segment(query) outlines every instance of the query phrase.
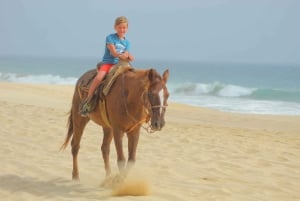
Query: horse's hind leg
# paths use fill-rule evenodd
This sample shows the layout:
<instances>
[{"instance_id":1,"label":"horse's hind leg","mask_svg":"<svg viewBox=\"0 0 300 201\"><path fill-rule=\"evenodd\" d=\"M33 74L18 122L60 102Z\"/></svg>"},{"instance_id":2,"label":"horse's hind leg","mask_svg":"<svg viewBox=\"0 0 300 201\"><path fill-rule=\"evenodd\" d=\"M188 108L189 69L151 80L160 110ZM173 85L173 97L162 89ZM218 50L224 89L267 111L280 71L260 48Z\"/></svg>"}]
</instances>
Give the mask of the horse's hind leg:
<instances>
[{"instance_id":1,"label":"horse's hind leg","mask_svg":"<svg viewBox=\"0 0 300 201\"><path fill-rule=\"evenodd\" d=\"M73 137L71 143L72 148L73 164L72 179L75 180L79 180L78 162L77 158L80 146L80 143L83 132L84 129L89 120L90 119L86 117L82 117L77 111L75 112L74 112L72 117L73 119L74 132Z\"/></svg>"},{"instance_id":2,"label":"horse's hind leg","mask_svg":"<svg viewBox=\"0 0 300 201\"><path fill-rule=\"evenodd\" d=\"M111 142L113 137L112 129L108 128L103 128L103 134L104 132L102 145L101 147L102 155L104 162L106 174L106 176L109 176L111 172L109 159L110 147Z\"/></svg>"}]
</instances>

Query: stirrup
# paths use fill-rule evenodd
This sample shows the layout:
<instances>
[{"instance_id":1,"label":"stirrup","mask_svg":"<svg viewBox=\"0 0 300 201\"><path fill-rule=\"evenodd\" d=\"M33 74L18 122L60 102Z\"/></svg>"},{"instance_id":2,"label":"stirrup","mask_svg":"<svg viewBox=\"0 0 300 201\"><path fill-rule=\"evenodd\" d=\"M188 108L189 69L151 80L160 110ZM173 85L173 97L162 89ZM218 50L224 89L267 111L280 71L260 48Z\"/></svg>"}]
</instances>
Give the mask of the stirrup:
<instances>
[{"instance_id":1,"label":"stirrup","mask_svg":"<svg viewBox=\"0 0 300 201\"><path fill-rule=\"evenodd\" d=\"M80 112L81 116L85 117L89 116L88 115L91 111L91 106L90 99L87 99L81 104L80 108Z\"/></svg>"}]
</instances>

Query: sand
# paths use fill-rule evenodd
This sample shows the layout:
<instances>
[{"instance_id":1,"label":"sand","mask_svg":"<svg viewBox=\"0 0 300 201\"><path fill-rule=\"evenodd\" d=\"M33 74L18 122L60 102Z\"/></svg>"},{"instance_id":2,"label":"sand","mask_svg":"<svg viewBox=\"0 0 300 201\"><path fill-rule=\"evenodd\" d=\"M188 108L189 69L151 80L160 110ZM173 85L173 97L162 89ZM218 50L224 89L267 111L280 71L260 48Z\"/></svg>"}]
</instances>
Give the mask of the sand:
<instances>
[{"instance_id":1,"label":"sand","mask_svg":"<svg viewBox=\"0 0 300 201\"><path fill-rule=\"evenodd\" d=\"M87 125L81 144L79 159L80 182L71 181L72 161L69 145L65 151L59 152L60 147L64 140L66 133L67 114L70 108L74 86L48 85L37 85L10 83L1 82L0 88L0 199L5 201L70 200L139 200L162 201L169 200L174 201L189 200L235 200L239 201L256 200L265 201L288 200L300 200L300 116L280 116L235 114L171 103L167 109L166 126L162 131L150 134L142 130L138 147L136 164L123 184L118 188L102 187L105 180L105 174L100 149L102 137L102 131L100 127L91 122ZM115 149L112 143L111 160L112 171L115 176L118 172Z\"/></svg>"}]
</instances>

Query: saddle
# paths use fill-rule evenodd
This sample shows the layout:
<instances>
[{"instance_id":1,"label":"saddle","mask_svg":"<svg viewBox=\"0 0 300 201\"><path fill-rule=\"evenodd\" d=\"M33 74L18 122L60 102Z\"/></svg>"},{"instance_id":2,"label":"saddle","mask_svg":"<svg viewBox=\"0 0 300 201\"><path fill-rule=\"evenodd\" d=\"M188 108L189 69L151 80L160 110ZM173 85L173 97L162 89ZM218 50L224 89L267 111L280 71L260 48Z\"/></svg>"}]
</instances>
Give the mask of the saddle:
<instances>
[{"instance_id":1,"label":"saddle","mask_svg":"<svg viewBox=\"0 0 300 201\"><path fill-rule=\"evenodd\" d=\"M105 122L109 123L107 116L106 109L106 105L105 98L109 93L111 88L115 82L116 78L120 75L128 71L134 71L134 69L129 62L121 61L120 62L116 64L112 67L110 71L96 89L94 94L90 101L89 101L91 105L91 111L94 111L98 105L99 101L100 103L99 107L102 114L101 114ZM97 73L97 69L92 69L84 74L78 81L76 85L77 86L80 97L82 100L86 97L90 86L94 78L96 77Z\"/></svg>"}]
</instances>

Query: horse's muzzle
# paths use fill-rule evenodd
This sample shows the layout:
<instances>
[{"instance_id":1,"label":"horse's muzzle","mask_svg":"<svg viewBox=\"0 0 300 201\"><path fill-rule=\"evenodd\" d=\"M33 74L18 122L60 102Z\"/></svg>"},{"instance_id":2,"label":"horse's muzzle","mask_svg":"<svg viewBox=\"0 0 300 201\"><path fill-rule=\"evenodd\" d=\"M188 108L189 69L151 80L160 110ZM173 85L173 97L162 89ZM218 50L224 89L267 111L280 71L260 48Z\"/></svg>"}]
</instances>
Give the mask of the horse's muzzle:
<instances>
[{"instance_id":1,"label":"horse's muzzle","mask_svg":"<svg viewBox=\"0 0 300 201\"><path fill-rule=\"evenodd\" d=\"M151 129L155 131L159 131L160 130L164 127L165 123L163 120L159 120L155 121L152 121L151 124Z\"/></svg>"}]
</instances>

